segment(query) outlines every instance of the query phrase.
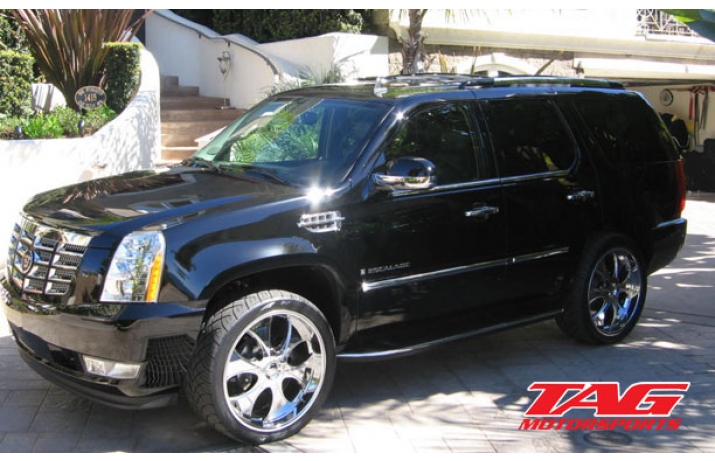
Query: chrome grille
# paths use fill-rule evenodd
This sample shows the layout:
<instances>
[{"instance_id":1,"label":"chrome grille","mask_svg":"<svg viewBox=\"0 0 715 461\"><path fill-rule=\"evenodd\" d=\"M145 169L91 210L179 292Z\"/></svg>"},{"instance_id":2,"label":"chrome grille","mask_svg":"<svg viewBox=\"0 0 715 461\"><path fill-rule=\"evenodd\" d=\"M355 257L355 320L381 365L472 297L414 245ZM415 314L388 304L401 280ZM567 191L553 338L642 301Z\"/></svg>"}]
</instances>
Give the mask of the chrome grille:
<instances>
[{"instance_id":1,"label":"chrome grille","mask_svg":"<svg viewBox=\"0 0 715 461\"><path fill-rule=\"evenodd\" d=\"M29 293L52 296L63 296L69 293L87 247L91 238L85 235L53 228L49 226L39 224L32 220L24 218L14 228L11 240L7 263L8 279L24 292Z\"/></svg>"}]
</instances>

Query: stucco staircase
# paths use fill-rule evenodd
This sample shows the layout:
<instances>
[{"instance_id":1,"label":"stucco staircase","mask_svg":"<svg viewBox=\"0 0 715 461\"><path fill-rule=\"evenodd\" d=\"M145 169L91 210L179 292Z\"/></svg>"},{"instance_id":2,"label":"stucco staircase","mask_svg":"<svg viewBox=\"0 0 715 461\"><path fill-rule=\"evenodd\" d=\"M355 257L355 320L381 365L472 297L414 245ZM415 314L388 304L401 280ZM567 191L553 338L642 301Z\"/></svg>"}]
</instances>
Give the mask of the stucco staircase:
<instances>
[{"instance_id":1,"label":"stucco staircase","mask_svg":"<svg viewBox=\"0 0 715 461\"><path fill-rule=\"evenodd\" d=\"M161 129L162 163L167 165L181 161L196 152L198 146L195 139L215 131L229 124L245 111L238 109L216 109L224 104L223 98L199 96L199 87L179 85L179 78L174 76L161 76L161 98L160 102L161 116Z\"/></svg>"}]
</instances>

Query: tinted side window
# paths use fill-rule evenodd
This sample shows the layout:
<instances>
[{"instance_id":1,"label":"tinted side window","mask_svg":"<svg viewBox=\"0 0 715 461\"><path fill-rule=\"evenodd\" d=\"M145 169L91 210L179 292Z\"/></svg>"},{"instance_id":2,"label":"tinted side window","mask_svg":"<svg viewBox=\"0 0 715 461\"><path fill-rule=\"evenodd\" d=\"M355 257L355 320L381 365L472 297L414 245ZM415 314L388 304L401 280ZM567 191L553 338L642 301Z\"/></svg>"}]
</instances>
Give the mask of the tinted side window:
<instances>
[{"instance_id":1,"label":"tinted side window","mask_svg":"<svg viewBox=\"0 0 715 461\"><path fill-rule=\"evenodd\" d=\"M477 154L478 150L473 138L469 108L460 104L446 104L422 109L410 115L398 131L386 151L387 161L406 156L425 158L435 164L438 184L444 185L473 181L486 178L486 168L479 165Z\"/></svg>"},{"instance_id":2,"label":"tinted side window","mask_svg":"<svg viewBox=\"0 0 715 461\"><path fill-rule=\"evenodd\" d=\"M627 159L638 162L651 161L666 161L672 159L674 147L670 136L662 127L662 123L658 116L639 98L634 96L622 97L576 99L574 105L581 115L606 155L615 163L619 163Z\"/></svg>"},{"instance_id":3,"label":"tinted side window","mask_svg":"<svg viewBox=\"0 0 715 461\"><path fill-rule=\"evenodd\" d=\"M519 176L570 169L575 160L575 152L573 143L554 105L546 100L515 100L488 101L485 105L489 129L496 155L501 160L502 176Z\"/></svg>"}]
</instances>

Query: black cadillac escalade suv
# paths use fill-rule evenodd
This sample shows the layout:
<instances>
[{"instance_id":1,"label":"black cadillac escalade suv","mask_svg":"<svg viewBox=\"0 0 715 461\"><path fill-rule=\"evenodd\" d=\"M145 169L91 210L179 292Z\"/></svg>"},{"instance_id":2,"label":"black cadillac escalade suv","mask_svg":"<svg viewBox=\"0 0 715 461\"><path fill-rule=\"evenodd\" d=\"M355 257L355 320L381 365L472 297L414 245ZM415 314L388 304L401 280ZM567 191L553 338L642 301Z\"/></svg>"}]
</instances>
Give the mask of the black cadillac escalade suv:
<instances>
[{"instance_id":1,"label":"black cadillac escalade suv","mask_svg":"<svg viewBox=\"0 0 715 461\"><path fill-rule=\"evenodd\" d=\"M1 299L14 336L25 360L42 376L107 405L149 407L170 403L182 388L192 406L216 429L251 444L275 440L295 434L316 414L331 389L337 358L376 358L415 351L451 340L553 318L564 331L582 342L611 343L624 339L636 324L644 306L648 275L673 260L685 240L683 160L658 116L641 96L609 81L550 78L479 78L467 76L426 75L377 79L357 84L313 87L279 94L258 104L183 164L165 171L141 171L74 185L37 195L23 209L10 243Z\"/></svg>"}]
</instances>

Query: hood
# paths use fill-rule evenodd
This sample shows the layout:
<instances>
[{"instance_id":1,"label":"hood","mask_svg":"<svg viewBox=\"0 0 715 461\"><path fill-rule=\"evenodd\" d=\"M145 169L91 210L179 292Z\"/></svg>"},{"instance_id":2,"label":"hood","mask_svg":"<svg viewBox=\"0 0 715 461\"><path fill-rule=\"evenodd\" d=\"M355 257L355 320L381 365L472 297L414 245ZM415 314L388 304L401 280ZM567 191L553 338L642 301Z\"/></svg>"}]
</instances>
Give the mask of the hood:
<instances>
[{"instance_id":1,"label":"hood","mask_svg":"<svg viewBox=\"0 0 715 461\"><path fill-rule=\"evenodd\" d=\"M147 226L165 225L170 226L195 216L222 210L246 208L302 196L304 192L299 188L288 186L274 179L251 173L222 172L215 170L178 167L164 172L142 171L89 181L42 193L35 196L23 209L26 214L49 224L84 230L92 233L107 232L124 233Z\"/></svg>"}]
</instances>

